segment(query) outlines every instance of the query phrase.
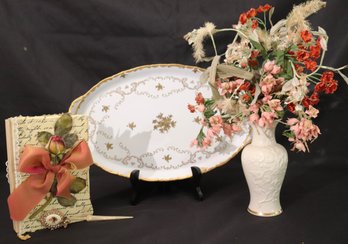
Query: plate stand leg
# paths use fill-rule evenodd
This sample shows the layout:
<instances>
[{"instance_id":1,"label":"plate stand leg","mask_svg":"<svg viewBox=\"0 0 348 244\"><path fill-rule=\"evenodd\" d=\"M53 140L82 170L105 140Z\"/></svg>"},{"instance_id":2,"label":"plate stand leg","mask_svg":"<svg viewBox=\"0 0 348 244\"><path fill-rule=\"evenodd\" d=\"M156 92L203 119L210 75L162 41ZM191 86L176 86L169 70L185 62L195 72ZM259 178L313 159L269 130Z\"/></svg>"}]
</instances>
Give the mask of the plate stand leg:
<instances>
[{"instance_id":1,"label":"plate stand leg","mask_svg":"<svg viewBox=\"0 0 348 244\"><path fill-rule=\"evenodd\" d=\"M196 196L199 201L202 201L204 198L203 192L202 192L200 184L202 176L202 173L199 167L195 166L193 166L192 168L191 166L192 176L192 180L195 191Z\"/></svg>"},{"instance_id":2,"label":"plate stand leg","mask_svg":"<svg viewBox=\"0 0 348 244\"><path fill-rule=\"evenodd\" d=\"M130 175L130 181L132 188L132 192L131 199L130 201L132 205L136 205L139 201L140 188L140 184L139 175L140 171L138 170L133 170Z\"/></svg>"}]
</instances>

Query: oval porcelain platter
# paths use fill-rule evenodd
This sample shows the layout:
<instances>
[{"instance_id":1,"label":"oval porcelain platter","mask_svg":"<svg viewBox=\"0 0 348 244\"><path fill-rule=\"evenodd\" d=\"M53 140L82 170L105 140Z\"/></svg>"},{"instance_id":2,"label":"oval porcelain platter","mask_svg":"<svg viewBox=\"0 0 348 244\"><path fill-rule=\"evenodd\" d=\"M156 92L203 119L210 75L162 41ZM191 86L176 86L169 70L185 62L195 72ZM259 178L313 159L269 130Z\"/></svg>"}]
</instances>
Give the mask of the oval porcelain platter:
<instances>
[{"instance_id":1,"label":"oval porcelain platter","mask_svg":"<svg viewBox=\"0 0 348 244\"><path fill-rule=\"evenodd\" d=\"M187 108L188 103L195 104L195 95L198 90L206 97L211 97L211 92L208 84L202 84L198 81L203 70L197 67L187 66L176 64L158 64L138 67L112 76L101 81L85 94L77 99L71 104L69 112L75 114L84 114L89 116L89 144L96 165L111 173L129 178L132 171L136 169L140 170L139 179L149 181L166 181L183 179L192 177L191 166L198 166L203 173L207 172L227 162L241 150L249 141L249 128L244 128L244 132L234 135L232 139L222 137L209 148L204 151L190 146L192 140L195 139L201 127L199 123L200 118L198 113L190 113Z\"/></svg>"}]
</instances>

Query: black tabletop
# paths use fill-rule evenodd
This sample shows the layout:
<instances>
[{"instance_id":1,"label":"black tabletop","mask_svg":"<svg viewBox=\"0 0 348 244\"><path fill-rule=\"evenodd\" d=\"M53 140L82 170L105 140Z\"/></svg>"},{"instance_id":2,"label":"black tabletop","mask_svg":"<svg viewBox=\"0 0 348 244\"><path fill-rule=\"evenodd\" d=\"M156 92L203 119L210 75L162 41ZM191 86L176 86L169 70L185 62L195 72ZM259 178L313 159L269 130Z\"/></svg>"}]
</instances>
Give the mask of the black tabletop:
<instances>
[{"instance_id":1,"label":"black tabletop","mask_svg":"<svg viewBox=\"0 0 348 244\"><path fill-rule=\"evenodd\" d=\"M288 141L277 131L277 140L287 148L289 153L289 163L281 194L283 214L272 218L255 217L247 212L249 193L238 155L227 164L203 175L201 184L205 197L204 201L196 201L190 179L166 184L143 182L140 201L136 206L130 205L131 189L129 179L110 174L95 166L91 167L91 194L95 215L132 215L135 219L100 222L84 222L72 224L67 228L54 231L44 230L33 233L30 243L220 243L348 243L348 183L347 134L348 86L338 76L340 89L333 95L321 97L319 117L316 121L323 134L311 145L311 153L295 153L290 151ZM141 65L155 63L180 63L193 65L190 47L181 39L184 34L210 20L220 27L228 27L237 22L240 13L265 2L257 0L249 1L204 0L182 1L178 0L122 1L101 0L85 1L38 1L1 0L0 8L0 162L6 162L5 133L3 119L19 115L36 115L65 112L73 100L84 93L101 79L126 69ZM347 1L330 0L325 9L311 18L314 28L319 25L326 29L330 37L325 64L338 67L347 64ZM4 163L0 168L0 243L20 243L13 230L6 202L9 192ZM285 17L292 5L301 1L272 1L268 3L276 7L274 21ZM221 44L231 42L231 37L222 35L218 40Z\"/></svg>"}]
</instances>

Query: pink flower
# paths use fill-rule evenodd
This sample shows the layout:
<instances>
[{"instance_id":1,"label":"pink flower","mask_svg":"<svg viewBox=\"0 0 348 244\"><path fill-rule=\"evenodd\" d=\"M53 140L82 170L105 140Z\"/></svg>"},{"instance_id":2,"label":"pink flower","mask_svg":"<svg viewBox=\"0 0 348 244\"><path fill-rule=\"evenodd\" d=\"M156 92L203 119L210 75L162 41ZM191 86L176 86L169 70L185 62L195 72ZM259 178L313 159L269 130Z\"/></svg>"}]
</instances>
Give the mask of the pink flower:
<instances>
[{"instance_id":1,"label":"pink flower","mask_svg":"<svg viewBox=\"0 0 348 244\"><path fill-rule=\"evenodd\" d=\"M275 118L277 118L277 115L273 112L262 112L261 116L262 117L258 118L259 117L256 113L256 115L252 115L249 117L249 121L252 122L257 122L260 127L271 126L272 126L273 123Z\"/></svg>"},{"instance_id":2,"label":"pink flower","mask_svg":"<svg viewBox=\"0 0 348 244\"><path fill-rule=\"evenodd\" d=\"M315 108L311 105L309 105L309 108L305 113L309 115L310 117L315 118L316 118L319 112L319 110Z\"/></svg>"},{"instance_id":3,"label":"pink flower","mask_svg":"<svg viewBox=\"0 0 348 244\"><path fill-rule=\"evenodd\" d=\"M260 105L261 104L256 103L254 104L252 104L249 108L249 110L253 113L257 113L259 111Z\"/></svg>"},{"instance_id":4,"label":"pink flower","mask_svg":"<svg viewBox=\"0 0 348 244\"><path fill-rule=\"evenodd\" d=\"M207 132L207 136L212 138L213 137L217 136L216 135L216 133L213 128L209 128Z\"/></svg>"},{"instance_id":5,"label":"pink flower","mask_svg":"<svg viewBox=\"0 0 348 244\"><path fill-rule=\"evenodd\" d=\"M211 125L211 127L215 133L216 134L218 134L220 131L223 125L223 121L221 116L219 115L215 115L211 117L210 117L209 121Z\"/></svg>"},{"instance_id":6,"label":"pink flower","mask_svg":"<svg viewBox=\"0 0 348 244\"><path fill-rule=\"evenodd\" d=\"M199 140L195 139L191 142L191 147L197 146L198 145L198 141Z\"/></svg>"},{"instance_id":7,"label":"pink flower","mask_svg":"<svg viewBox=\"0 0 348 244\"><path fill-rule=\"evenodd\" d=\"M280 73L281 69L281 67L277 65L276 65L274 60L272 61L268 60L265 64L264 67L264 71L268 73L274 74L275 75Z\"/></svg>"},{"instance_id":8,"label":"pink flower","mask_svg":"<svg viewBox=\"0 0 348 244\"><path fill-rule=\"evenodd\" d=\"M249 116L249 121L252 123L256 122L257 123L258 123L259 117L260 116L256 113L254 113Z\"/></svg>"},{"instance_id":9,"label":"pink flower","mask_svg":"<svg viewBox=\"0 0 348 244\"><path fill-rule=\"evenodd\" d=\"M258 124L260 127L264 127L266 123L264 118L262 117L258 120Z\"/></svg>"},{"instance_id":10,"label":"pink flower","mask_svg":"<svg viewBox=\"0 0 348 244\"><path fill-rule=\"evenodd\" d=\"M272 61L268 60L265 64L264 67L264 71L267 72L271 72L273 69L275 64L274 60Z\"/></svg>"},{"instance_id":11,"label":"pink flower","mask_svg":"<svg viewBox=\"0 0 348 244\"><path fill-rule=\"evenodd\" d=\"M268 95L272 92L273 88L274 87L276 83L276 79L270 74L266 76L260 83L261 90L264 95Z\"/></svg>"},{"instance_id":12,"label":"pink flower","mask_svg":"<svg viewBox=\"0 0 348 244\"><path fill-rule=\"evenodd\" d=\"M262 97L262 102L265 103L266 103L272 99L272 96L268 95L266 95L266 97L265 95L263 99Z\"/></svg>"},{"instance_id":13,"label":"pink flower","mask_svg":"<svg viewBox=\"0 0 348 244\"><path fill-rule=\"evenodd\" d=\"M292 125L293 125L299 122L300 121L296 118L291 118L287 120L287 124L291 126Z\"/></svg>"},{"instance_id":14,"label":"pink flower","mask_svg":"<svg viewBox=\"0 0 348 244\"><path fill-rule=\"evenodd\" d=\"M230 137L231 137L233 133L239 132L241 129L241 127L235 124L232 124L232 125L224 123L223 126L223 128L224 134Z\"/></svg>"},{"instance_id":15,"label":"pink flower","mask_svg":"<svg viewBox=\"0 0 348 244\"><path fill-rule=\"evenodd\" d=\"M271 99L273 100L269 100L268 103L268 104L272 111L283 111L283 107L281 105L281 101L278 99Z\"/></svg>"},{"instance_id":16,"label":"pink flower","mask_svg":"<svg viewBox=\"0 0 348 244\"><path fill-rule=\"evenodd\" d=\"M232 94L243 82L243 80L241 79L236 79L238 80L228 82L218 83L218 87L220 88L220 94L224 96L224 95L228 94Z\"/></svg>"},{"instance_id":17,"label":"pink flower","mask_svg":"<svg viewBox=\"0 0 348 244\"><path fill-rule=\"evenodd\" d=\"M280 73L281 71L281 67L277 65L274 65L273 70L272 68L271 74L274 74L275 75Z\"/></svg>"},{"instance_id":18,"label":"pink flower","mask_svg":"<svg viewBox=\"0 0 348 244\"><path fill-rule=\"evenodd\" d=\"M209 137L205 137L202 142L203 146L204 150L205 149L211 145L211 139Z\"/></svg>"},{"instance_id":19,"label":"pink flower","mask_svg":"<svg viewBox=\"0 0 348 244\"><path fill-rule=\"evenodd\" d=\"M229 137L231 137L233 132L233 130L232 125L226 124L224 122L223 126L223 130L224 134L228 136Z\"/></svg>"},{"instance_id":20,"label":"pink flower","mask_svg":"<svg viewBox=\"0 0 348 244\"><path fill-rule=\"evenodd\" d=\"M288 120L287 124L290 125L290 130L294 133L295 137L297 140L310 141L316 139L320 133L320 131L319 127L313 124L312 121L304 118L302 118L299 122L296 118L296 122L294 118Z\"/></svg>"},{"instance_id":21,"label":"pink flower","mask_svg":"<svg viewBox=\"0 0 348 244\"><path fill-rule=\"evenodd\" d=\"M294 147L291 149L294 150L295 148L300 151L306 152L306 149L304 144L300 141L296 141L294 144Z\"/></svg>"},{"instance_id":22,"label":"pink flower","mask_svg":"<svg viewBox=\"0 0 348 244\"><path fill-rule=\"evenodd\" d=\"M263 123L265 123L265 125L270 126L268 127L272 126L273 123L275 118L277 118L277 115L273 112L262 112L261 117L262 120L263 118Z\"/></svg>"},{"instance_id":23,"label":"pink flower","mask_svg":"<svg viewBox=\"0 0 348 244\"><path fill-rule=\"evenodd\" d=\"M200 112L204 112L205 108L206 107L202 104L200 104L199 106L198 104L197 110Z\"/></svg>"}]
</instances>

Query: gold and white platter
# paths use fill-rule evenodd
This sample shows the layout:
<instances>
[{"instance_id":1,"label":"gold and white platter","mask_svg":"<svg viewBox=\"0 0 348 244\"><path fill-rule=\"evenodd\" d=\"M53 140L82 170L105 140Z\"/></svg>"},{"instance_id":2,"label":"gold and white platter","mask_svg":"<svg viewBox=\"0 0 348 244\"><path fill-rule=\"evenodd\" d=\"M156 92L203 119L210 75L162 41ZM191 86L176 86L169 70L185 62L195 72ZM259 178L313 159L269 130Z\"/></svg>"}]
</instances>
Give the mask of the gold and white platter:
<instances>
[{"instance_id":1,"label":"gold and white platter","mask_svg":"<svg viewBox=\"0 0 348 244\"><path fill-rule=\"evenodd\" d=\"M233 136L232 140L227 138L214 143L210 148L203 150L191 147L191 141L195 138L201 127L199 123L200 118L197 113L193 114L188 111L187 104L194 104L194 98L197 91L202 92L204 96L211 97L209 85L198 82L203 70L197 67L187 66L176 64L157 64L139 67L119 73L101 81L85 94L74 101L71 105L69 111L74 114L84 114L89 116L89 143L93 156L96 165L111 173L130 178L130 173L136 169L140 170L139 178L148 181L166 181L184 179L192 176L191 167L196 165L204 173L224 164L237 154L248 141L248 129Z\"/></svg>"}]
</instances>

